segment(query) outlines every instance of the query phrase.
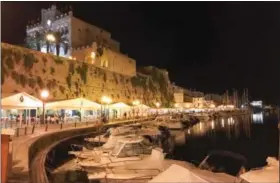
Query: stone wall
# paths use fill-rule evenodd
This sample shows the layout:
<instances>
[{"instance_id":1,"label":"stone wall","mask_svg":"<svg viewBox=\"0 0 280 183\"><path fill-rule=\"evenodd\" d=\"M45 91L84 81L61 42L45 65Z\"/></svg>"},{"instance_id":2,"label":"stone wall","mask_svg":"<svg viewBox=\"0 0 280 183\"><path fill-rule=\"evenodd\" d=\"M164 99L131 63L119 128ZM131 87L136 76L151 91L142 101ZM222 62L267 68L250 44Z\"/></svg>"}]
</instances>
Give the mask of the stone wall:
<instances>
[{"instance_id":1,"label":"stone wall","mask_svg":"<svg viewBox=\"0 0 280 183\"><path fill-rule=\"evenodd\" d=\"M86 63L79 61L66 59L49 54L47 54L3 43L1 45L2 50L1 75L2 93L8 93L25 92L39 98L41 89L47 88L50 92L49 100L62 99L67 99L80 97L84 97L91 100L99 102L102 96L106 95L112 98L113 102L119 102L121 101L130 104L133 100L138 99L147 105L153 106L155 102L160 101L162 105L167 107L172 105L173 97L172 91L170 91L170 82L167 78L166 73L154 67L152 75L139 75L132 77L122 75L107 71Z\"/></svg>"},{"instance_id":2,"label":"stone wall","mask_svg":"<svg viewBox=\"0 0 280 183\"><path fill-rule=\"evenodd\" d=\"M84 60L87 64L92 64L98 67L104 67L104 69L121 74L129 76L135 76L136 74L136 61L133 59L119 52L115 51L112 50L95 42L93 42L91 46L83 47L82 47L78 49L73 49L72 52L72 56L78 60ZM95 58L92 58L92 52L95 56Z\"/></svg>"}]
</instances>

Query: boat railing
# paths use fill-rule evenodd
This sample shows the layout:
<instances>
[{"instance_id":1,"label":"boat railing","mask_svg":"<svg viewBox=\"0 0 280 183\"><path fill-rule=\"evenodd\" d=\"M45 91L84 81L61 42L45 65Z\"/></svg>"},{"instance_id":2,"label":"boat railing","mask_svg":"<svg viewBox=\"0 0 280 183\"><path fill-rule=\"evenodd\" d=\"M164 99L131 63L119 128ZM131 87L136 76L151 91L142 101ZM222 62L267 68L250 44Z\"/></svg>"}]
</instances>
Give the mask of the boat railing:
<instances>
[{"instance_id":1,"label":"boat railing","mask_svg":"<svg viewBox=\"0 0 280 183\"><path fill-rule=\"evenodd\" d=\"M155 168L150 168L152 169L147 168L143 169L134 168L130 168L126 170L131 170L135 172L133 173L139 173L139 171L144 171L142 170L151 171L157 171L159 174L161 171L162 170ZM114 172L113 168L114 170L114 167L110 167L107 169L111 169L110 170L113 174L117 174L118 173ZM141 177L143 176L138 176ZM133 179L128 179L131 180Z\"/></svg>"}]
</instances>

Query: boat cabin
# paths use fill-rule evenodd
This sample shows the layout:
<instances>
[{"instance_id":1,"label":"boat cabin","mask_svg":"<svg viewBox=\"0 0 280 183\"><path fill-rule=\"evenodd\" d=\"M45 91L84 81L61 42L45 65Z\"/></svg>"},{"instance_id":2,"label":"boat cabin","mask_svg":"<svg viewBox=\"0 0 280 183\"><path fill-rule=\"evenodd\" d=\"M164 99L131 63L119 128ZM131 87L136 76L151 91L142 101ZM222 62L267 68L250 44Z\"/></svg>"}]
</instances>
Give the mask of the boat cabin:
<instances>
[{"instance_id":1,"label":"boat cabin","mask_svg":"<svg viewBox=\"0 0 280 183\"><path fill-rule=\"evenodd\" d=\"M147 140L142 138L137 137L133 138L133 137L129 139L122 139L118 141L115 147L112 151L111 155L115 157L122 158L126 157L137 156L145 154L149 155L152 151L152 147L149 141L145 141Z\"/></svg>"}]
</instances>

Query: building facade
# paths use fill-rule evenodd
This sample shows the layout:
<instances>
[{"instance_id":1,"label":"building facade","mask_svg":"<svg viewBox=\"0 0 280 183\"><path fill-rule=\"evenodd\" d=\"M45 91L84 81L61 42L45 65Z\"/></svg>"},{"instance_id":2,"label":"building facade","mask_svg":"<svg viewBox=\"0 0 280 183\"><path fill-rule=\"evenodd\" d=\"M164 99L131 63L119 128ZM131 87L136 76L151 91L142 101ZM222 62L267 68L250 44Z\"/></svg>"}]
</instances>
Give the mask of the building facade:
<instances>
[{"instance_id":1,"label":"building facade","mask_svg":"<svg viewBox=\"0 0 280 183\"><path fill-rule=\"evenodd\" d=\"M130 76L136 76L136 64L135 60L125 55L120 53L120 43L111 38L111 34L107 31L103 29L90 24L73 16L73 13L70 9L68 12L64 13L58 10L56 6L52 6L50 9L41 9L41 21L32 25L28 25L26 29L26 43L29 48L46 53L51 53L60 56L94 64L97 66L110 71Z\"/></svg>"}]
</instances>

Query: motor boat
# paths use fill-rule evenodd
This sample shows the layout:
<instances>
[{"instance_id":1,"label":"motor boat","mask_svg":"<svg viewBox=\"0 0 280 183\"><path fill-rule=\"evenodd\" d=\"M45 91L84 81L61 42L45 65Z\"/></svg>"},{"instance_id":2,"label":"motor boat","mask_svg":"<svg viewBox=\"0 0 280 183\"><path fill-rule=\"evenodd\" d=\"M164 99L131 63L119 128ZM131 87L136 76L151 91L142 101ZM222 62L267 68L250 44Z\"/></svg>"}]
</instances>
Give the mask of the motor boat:
<instances>
[{"instance_id":1,"label":"motor boat","mask_svg":"<svg viewBox=\"0 0 280 183\"><path fill-rule=\"evenodd\" d=\"M110 136L107 142L100 147L98 147L88 150L90 149L83 148L82 151L69 151L68 154L74 155L77 159L81 160L82 159L86 159L102 155L104 153L109 153L115 148L118 143L119 140L124 140L139 139L141 144L145 144L148 148L148 146L153 146L154 144L154 143L153 139L146 136L138 136L135 134L129 134L131 135L121 136L113 136L115 135Z\"/></svg>"},{"instance_id":2,"label":"motor boat","mask_svg":"<svg viewBox=\"0 0 280 183\"><path fill-rule=\"evenodd\" d=\"M190 116L198 118L200 121L206 121L210 120L210 117L208 113L192 113L194 114L190 114Z\"/></svg>"},{"instance_id":3,"label":"motor boat","mask_svg":"<svg viewBox=\"0 0 280 183\"><path fill-rule=\"evenodd\" d=\"M213 183L220 182L218 183L227 182L236 182L237 178L244 170L244 166L246 163L246 159L241 155L230 152L224 151L211 151L201 163L196 166L195 164L187 163L183 166L176 165L172 165L167 169L151 180L147 183L168 183L172 182L181 183L200 183L209 182Z\"/></svg>"},{"instance_id":4,"label":"motor boat","mask_svg":"<svg viewBox=\"0 0 280 183\"><path fill-rule=\"evenodd\" d=\"M155 124L159 126L165 126L169 128L171 130L182 130L186 128L187 127L186 122L189 122L189 118L185 116L182 117L181 115L170 115L166 116L163 116L157 117L154 121Z\"/></svg>"},{"instance_id":5,"label":"motor boat","mask_svg":"<svg viewBox=\"0 0 280 183\"><path fill-rule=\"evenodd\" d=\"M134 124L132 125L127 125L118 127L114 127L107 129L107 131L105 133L92 138L85 138L85 142L86 141L90 143L105 143L108 139L110 135L115 135L113 136L122 135L122 136L130 134L140 129L142 125L140 124Z\"/></svg>"},{"instance_id":6,"label":"motor boat","mask_svg":"<svg viewBox=\"0 0 280 183\"><path fill-rule=\"evenodd\" d=\"M109 163L105 165L104 165L99 169L95 171L88 172L88 179L91 180L103 179L110 180L127 180L130 182L136 179L149 180L163 171L163 163L165 155L162 151L162 149L156 148L154 150L153 148L151 154L147 156L143 156L142 158L138 157L138 159L130 160L132 159L127 159L120 161L118 161L118 165L117 167L115 163L113 166L113 160Z\"/></svg>"},{"instance_id":7,"label":"motor boat","mask_svg":"<svg viewBox=\"0 0 280 183\"><path fill-rule=\"evenodd\" d=\"M236 182L241 183L261 183L266 182L275 183L279 183L279 161L275 159L277 158L268 157L267 160L267 165L264 167L253 169L243 174L241 174L239 180Z\"/></svg>"},{"instance_id":8,"label":"motor boat","mask_svg":"<svg viewBox=\"0 0 280 183\"><path fill-rule=\"evenodd\" d=\"M95 156L92 156L86 159L80 160L77 161L78 165L88 172L90 172L94 171L99 168L121 166L128 163L129 162L138 161L142 159L146 156L150 156L153 148L150 144L146 144L143 140L143 138L135 137L136 138L124 139L119 139L116 145L112 151L108 153L102 153Z\"/></svg>"}]
</instances>

